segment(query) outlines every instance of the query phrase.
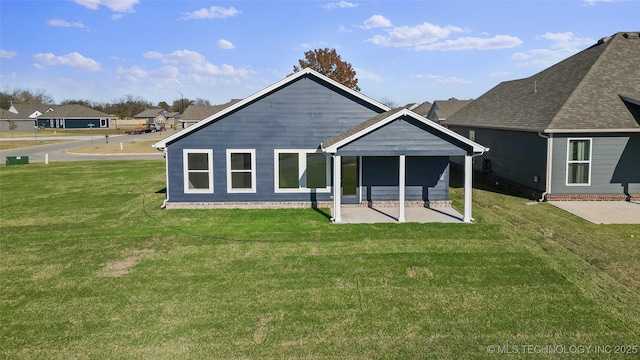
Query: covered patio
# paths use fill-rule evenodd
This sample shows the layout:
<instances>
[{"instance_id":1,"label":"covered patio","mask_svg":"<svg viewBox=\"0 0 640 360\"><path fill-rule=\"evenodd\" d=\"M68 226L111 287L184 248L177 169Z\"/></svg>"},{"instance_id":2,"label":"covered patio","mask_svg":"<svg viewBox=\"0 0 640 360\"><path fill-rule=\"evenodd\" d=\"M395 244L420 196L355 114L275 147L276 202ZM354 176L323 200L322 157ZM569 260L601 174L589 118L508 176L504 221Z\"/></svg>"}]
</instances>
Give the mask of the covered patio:
<instances>
[{"instance_id":1,"label":"covered patio","mask_svg":"<svg viewBox=\"0 0 640 360\"><path fill-rule=\"evenodd\" d=\"M398 108L379 115L322 143L321 150L333 157L333 194L332 221L336 223L417 222L472 222L472 162L474 157L481 155L489 149L405 108ZM464 209L462 215L450 207L406 207L406 200L414 200L406 197L409 187L407 183L407 163L410 158L447 158L452 156L464 158ZM377 172L388 174L393 171L397 171L395 185L386 186L387 197L394 187L397 207L355 206L343 205L342 180L342 157L394 157L398 159L398 168L386 167L375 168ZM443 172L438 175L440 181L445 182L448 189L448 175ZM366 200L370 202L375 199L363 199L361 196L358 200L361 204ZM426 203L430 203L431 197L424 199ZM430 169L423 166L424 171Z\"/></svg>"},{"instance_id":2,"label":"covered patio","mask_svg":"<svg viewBox=\"0 0 640 360\"><path fill-rule=\"evenodd\" d=\"M378 223L399 223L400 208L398 206L390 207L373 207L351 206L342 206L340 210L341 212L341 219L340 223L348 224L365 223L369 224ZM422 223L463 223L463 215L451 207L430 208L422 207L406 207L404 210L404 218L405 222ZM332 218L336 218L332 209L331 214Z\"/></svg>"}]
</instances>

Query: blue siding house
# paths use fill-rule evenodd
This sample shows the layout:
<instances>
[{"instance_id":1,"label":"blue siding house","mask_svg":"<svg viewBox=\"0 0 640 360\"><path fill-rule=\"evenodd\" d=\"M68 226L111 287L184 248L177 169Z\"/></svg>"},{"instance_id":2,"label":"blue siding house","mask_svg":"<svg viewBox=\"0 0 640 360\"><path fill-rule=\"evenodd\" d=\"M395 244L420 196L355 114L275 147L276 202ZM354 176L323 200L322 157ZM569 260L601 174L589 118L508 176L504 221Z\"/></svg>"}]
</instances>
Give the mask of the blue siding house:
<instances>
[{"instance_id":1,"label":"blue siding house","mask_svg":"<svg viewBox=\"0 0 640 360\"><path fill-rule=\"evenodd\" d=\"M324 206L333 207L334 222L340 222L340 207L344 204L400 203L401 213L406 203L428 205L449 201L449 156L465 156L470 169L472 157L482 154L488 149L405 108L391 109L310 69L304 69L243 100L236 102L203 120L155 144L156 148L166 153L167 197L164 205L169 208L264 207L299 207ZM467 190L464 221L471 222L471 171L467 171Z\"/></svg>"},{"instance_id":2,"label":"blue siding house","mask_svg":"<svg viewBox=\"0 0 640 360\"><path fill-rule=\"evenodd\" d=\"M590 47L530 77L501 83L445 120L444 125L460 134L491 147L491 152L483 155L473 166L487 176L517 184L547 200L640 200L640 65L640 32L621 32L602 39Z\"/></svg>"}]
</instances>

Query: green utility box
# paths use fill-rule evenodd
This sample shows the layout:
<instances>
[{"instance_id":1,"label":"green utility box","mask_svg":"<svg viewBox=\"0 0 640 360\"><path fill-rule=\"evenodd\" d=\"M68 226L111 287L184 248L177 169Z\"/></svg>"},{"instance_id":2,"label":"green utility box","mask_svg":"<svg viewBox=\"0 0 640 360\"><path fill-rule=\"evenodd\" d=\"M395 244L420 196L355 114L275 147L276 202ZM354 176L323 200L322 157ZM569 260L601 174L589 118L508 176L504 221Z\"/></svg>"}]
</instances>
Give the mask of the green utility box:
<instances>
[{"instance_id":1,"label":"green utility box","mask_svg":"<svg viewBox=\"0 0 640 360\"><path fill-rule=\"evenodd\" d=\"M10 156L6 157L6 165L10 165L27 164L29 163L29 157L27 156Z\"/></svg>"}]
</instances>

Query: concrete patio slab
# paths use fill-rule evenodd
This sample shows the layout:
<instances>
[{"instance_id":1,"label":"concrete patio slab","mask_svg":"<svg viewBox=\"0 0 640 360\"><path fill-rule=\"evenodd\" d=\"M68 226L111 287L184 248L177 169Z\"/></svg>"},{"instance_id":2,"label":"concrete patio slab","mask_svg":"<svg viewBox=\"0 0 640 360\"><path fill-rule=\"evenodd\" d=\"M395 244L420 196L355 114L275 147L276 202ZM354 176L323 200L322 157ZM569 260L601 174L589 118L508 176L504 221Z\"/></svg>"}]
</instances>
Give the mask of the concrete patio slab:
<instances>
[{"instance_id":1,"label":"concrete patio slab","mask_svg":"<svg viewBox=\"0 0 640 360\"><path fill-rule=\"evenodd\" d=\"M550 204L571 213L595 224L640 224L640 203L636 202L618 201L549 201Z\"/></svg>"},{"instance_id":2,"label":"concrete patio slab","mask_svg":"<svg viewBox=\"0 0 640 360\"><path fill-rule=\"evenodd\" d=\"M341 207L341 223L351 224L356 223L397 223L399 211L399 207ZM451 207L433 208L417 207L405 207L405 222L424 223L432 223L436 222L443 223L463 223L463 215Z\"/></svg>"}]
</instances>

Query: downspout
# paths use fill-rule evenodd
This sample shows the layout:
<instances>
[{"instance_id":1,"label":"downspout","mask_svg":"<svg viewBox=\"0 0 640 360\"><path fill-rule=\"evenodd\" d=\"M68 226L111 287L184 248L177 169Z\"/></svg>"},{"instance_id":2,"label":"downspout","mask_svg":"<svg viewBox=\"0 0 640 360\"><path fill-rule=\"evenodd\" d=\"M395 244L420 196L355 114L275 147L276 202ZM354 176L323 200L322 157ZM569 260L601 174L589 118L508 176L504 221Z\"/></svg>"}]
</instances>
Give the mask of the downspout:
<instances>
[{"instance_id":1,"label":"downspout","mask_svg":"<svg viewBox=\"0 0 640 360\"><path fill-rule=\"evenodd\" d=\"M167 203L169 199L169 182L168 161L168 155L166 147L165 146L162 150L164 155L165 161L165 171L166 191L166 196L161 206L161 209L165 209ZM157 149L160 150L162 149Z\"/></svg>"},{"instance_id":2,"label":"downspout","mask_svg":"<svg viewBox=\"0 0 640 360\"><path fill-rule=\"evenodd\" d=\"M543 202L548 194L551 193L552 166L552 159L553 145L552 147L553 141L552 134L547 135L549 136L544 135L542 131L538 131L538 136L547 140L547 159L546 163L545 190L542 194L542 196L539 202Z\"/></svg>"}]
</instances>

